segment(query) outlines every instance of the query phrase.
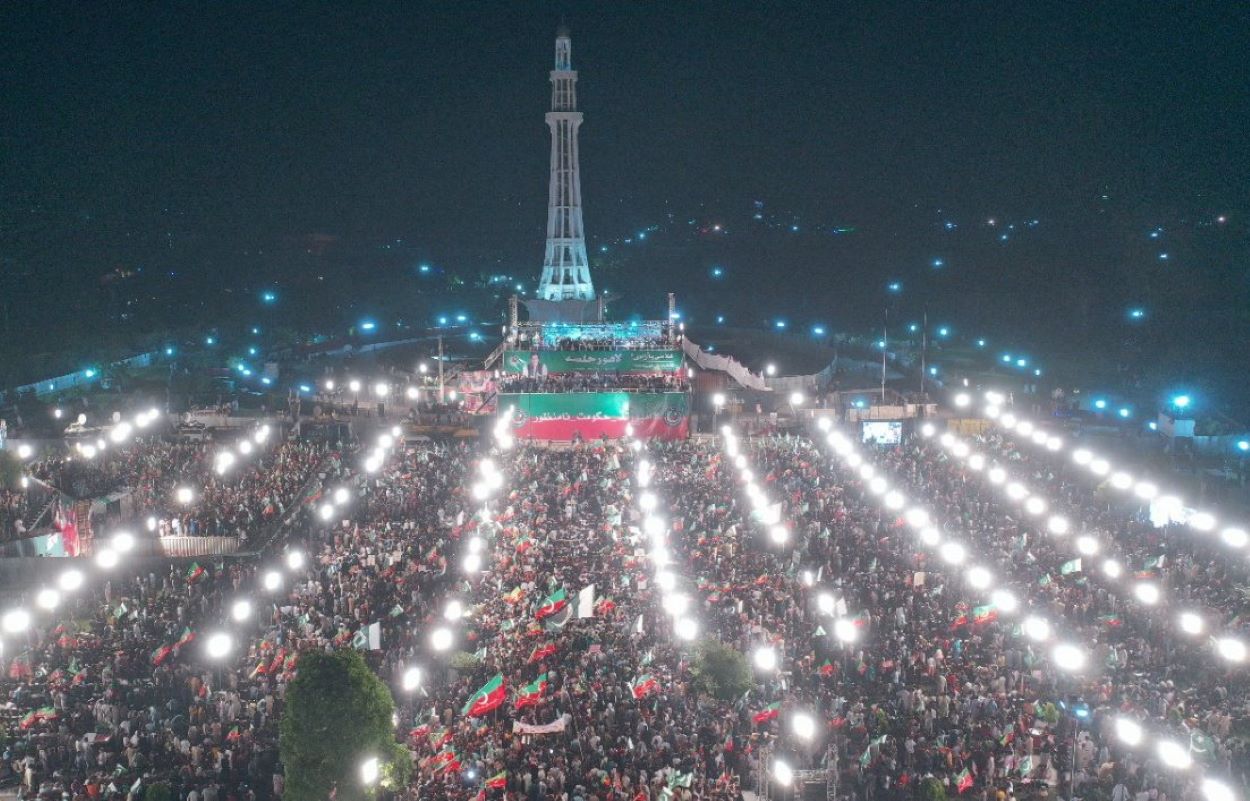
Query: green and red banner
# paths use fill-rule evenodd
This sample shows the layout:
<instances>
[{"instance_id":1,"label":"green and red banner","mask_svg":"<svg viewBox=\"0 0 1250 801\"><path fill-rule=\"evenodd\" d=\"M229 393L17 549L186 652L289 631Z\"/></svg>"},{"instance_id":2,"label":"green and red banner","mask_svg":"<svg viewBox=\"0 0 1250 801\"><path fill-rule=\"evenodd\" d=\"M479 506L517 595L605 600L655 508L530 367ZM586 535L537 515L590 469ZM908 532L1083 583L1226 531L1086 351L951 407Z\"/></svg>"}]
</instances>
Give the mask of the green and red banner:
<instances>
[{"instance_id":1,"label":"green and red banner","mask_svg":"<svg viewBox=\"0 0 1250 801\"><path fill-rule=\"evenodd\" d=\"M590 393L574 392L570 393L506 393L499 396L499 409L513 407L513 435L519 438L569 441L579 436L585 441L604 436L613 439L624 437L628 426L637 438L682 439L689 435L689 394L679 392L657 393L606 392Z\"/></svg>"},{"instance_id":2,"label":"green and red banner","mask_svg":"<svg viewBox=\"0 0 1250 801\"><path fill-rule=\"evenodd\" d=\"M582 351L551 350L541 351L509 351L505 353L502 363L504 373L534 375L578 372L619 372L626 373L675 372L682 367L683 353L679 350L650 350Z\"/></svg>"}]
</instances>

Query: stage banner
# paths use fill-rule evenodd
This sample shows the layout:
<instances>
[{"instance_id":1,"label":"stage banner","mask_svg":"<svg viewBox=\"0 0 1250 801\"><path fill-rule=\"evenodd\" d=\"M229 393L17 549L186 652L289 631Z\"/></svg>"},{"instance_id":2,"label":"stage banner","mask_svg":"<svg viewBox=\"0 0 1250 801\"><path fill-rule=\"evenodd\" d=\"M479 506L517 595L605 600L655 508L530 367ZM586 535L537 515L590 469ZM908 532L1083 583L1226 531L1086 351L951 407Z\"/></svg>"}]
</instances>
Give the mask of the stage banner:
<instances>
[{"instance_id":1,"label":"stage banner","mask_svg":"<svg viewBox=\"0 0 1250 801\"><path fill-rule=\"evenodd\" d=\"M685 393L642 393L605 392L601 393L506 393L499 396L499 408L514 407L513 423L514 435L523 438L566 441L579 437L585 441L603 436L614 439L624 437L626 427L632 425L636 436L643 438L653 437L667 439L685 438L689 432L689 395Z\"/></svg>"},{"instance_id":2,"label":"stage banner","mask_svg":"<svg viewBox=\"0 0 1250 801\"><path fill-rule=\"evenodd\" d=\"M625 372L634 373L657 372L675 373L682 365L683 353L679 350L568 351L553 350L549 351L507 351L503 359L503 370L508 373L532 375L553 374L575 372Z\"/></svg>"}]
</instances>

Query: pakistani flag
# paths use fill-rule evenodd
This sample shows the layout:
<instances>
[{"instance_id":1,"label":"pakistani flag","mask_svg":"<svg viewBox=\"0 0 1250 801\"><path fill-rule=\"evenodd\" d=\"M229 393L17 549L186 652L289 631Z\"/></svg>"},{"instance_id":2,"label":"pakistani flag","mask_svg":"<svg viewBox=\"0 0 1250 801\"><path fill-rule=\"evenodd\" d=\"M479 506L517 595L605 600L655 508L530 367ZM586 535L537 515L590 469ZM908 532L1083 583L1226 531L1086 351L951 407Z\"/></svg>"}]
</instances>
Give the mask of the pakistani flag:
<instances>
[{"instance_id":1,"label":"pakistani flag","mask_svg":"<svg viewBox=\"0 0 1250 801\"><path fill-rule=\"evenodd\" d=\"M471 717L481 716L490 712L502 705L506 697L506 689L503 683L502 674L497 674L470 697L462 709L461 714Z\"/></svg>"},{"instance_id":2,"label":"pakistani flag","mask_svg":"<svg viewBox=\"0 0 1250 801\"><path fill-rule=\"evenodd\" d=\"M1082 571L1082 560L1078 558L1063 563L1060 568L1060 573L1064 576Z\"/></svg>"}]
</instances>

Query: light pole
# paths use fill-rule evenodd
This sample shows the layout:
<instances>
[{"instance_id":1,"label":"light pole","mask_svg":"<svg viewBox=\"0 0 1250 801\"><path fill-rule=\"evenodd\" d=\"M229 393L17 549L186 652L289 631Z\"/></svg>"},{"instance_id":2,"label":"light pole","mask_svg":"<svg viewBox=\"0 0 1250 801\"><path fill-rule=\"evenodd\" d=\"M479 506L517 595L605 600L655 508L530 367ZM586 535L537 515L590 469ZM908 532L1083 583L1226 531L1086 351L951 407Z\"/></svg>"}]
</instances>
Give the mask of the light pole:
<instances>
[{"instance_id":1,"label":"light pole","mask_svg":"<svg viewBox=\"0 0 1250 801\"><path fill-rule=\"evenodd\" d=\"M712 402L714 410L713 423L713 431L717 430L718 415L725 404L726 398L724 394L718 392L713 395Z\"/></svg>"}]
</instances>

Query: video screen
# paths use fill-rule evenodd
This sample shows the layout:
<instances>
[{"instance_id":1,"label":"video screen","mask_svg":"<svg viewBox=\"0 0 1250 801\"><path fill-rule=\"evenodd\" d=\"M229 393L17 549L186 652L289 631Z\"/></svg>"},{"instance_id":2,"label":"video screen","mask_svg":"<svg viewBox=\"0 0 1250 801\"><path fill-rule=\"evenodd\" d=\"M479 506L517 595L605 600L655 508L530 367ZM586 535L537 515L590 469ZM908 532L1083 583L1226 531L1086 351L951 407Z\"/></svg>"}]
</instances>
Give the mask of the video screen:
<instances>
[{"instance_id":1,"label":"video screen","mask_svg":"<svg viewBox=\"0 0 1250 801\"><path fill-rule=\"evenodd\" d=\"M902 422L863 421L862 426L862 442L880 445L891 445L900 444L902 437Z\"/></svg>"}]
</instances>

